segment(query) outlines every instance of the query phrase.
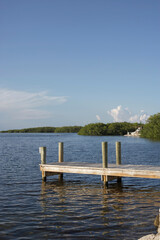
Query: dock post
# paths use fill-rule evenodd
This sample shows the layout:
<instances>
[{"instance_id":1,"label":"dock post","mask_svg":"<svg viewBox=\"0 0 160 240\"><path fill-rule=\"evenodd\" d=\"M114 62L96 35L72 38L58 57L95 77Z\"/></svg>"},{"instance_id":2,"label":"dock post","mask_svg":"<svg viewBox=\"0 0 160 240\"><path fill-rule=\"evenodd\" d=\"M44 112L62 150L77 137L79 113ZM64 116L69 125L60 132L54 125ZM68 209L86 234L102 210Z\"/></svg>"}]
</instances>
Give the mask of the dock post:
<instances>
[{"instance_id":1,"label":"dock post","mask_svg":"<svg viewBox=\"0 0 160 240\"><path fill-rule=\"evenodd\" d=\"M158 225L158 229L157 230L159 234L160 232L160 209L159 207L159 211L158 218L159 218Z\"/></svg>"},{"instance_id":2,"label":"dock post","mask_svg":"<svg viewBox=\"0 0 160 240\"><path fill-rule=\"evenodd\" d=\"M159 212L155 219L154 224L157 228L157 231L160 235L160 209L159 207Z\"/></svg>"},{"instance_id":3,"label":"dock post","mask_svg":"<svg viewBox=\"0 0 160 240\"><path fill-rule=\"evenodd\" d=\"M40 155L41 153L41 164L46 164L46 147L40 147L39 150ZM46 182L44 181L46 181L46 176L45 171L42 171L42 181Z\"/></svg>"},{"instance_id":4,"label":"dock post","mask_svg":"<svg viewBox=\"0 0 160 240\"><path fill-rule=\"evenodd\" d=\"M121 165L121 142L116 142L116 165ZM121 177L117 177L117 182L121 182Z\"/></svg>"},{"instance_id":5,"label":"dock post","mask_svg":"<svg viewBox=\"0 0 160 240\"><path fill-rule=\"evenodd\" d=\"M63 142L59 142L59 163L63 162ZM63 175L61 172L59 175L59 180L62 181L63 179Z\"/></svg>"},{"instance_id":6,"label":"dock post","mask_svg":"<svg viewBox=\"0 0 160 240\"><path fill-rule=\"evenodd\" d=\"M107 168L108 166L108 147L107 142L102 142L102 164L103 168ZM102 179L104 183L105 186L108 182L108 178L105 174L104 176L103 174Z\"/></svg>"}]
</instances>

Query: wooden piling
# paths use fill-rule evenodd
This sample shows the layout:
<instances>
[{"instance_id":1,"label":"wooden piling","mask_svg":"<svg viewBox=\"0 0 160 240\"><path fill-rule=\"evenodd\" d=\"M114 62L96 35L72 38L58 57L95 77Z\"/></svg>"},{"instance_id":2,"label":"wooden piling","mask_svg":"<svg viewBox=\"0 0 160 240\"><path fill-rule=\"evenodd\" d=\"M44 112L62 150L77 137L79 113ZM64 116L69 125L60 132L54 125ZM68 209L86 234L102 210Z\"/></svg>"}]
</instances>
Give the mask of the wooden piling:
<instances>
[{"instance_id":1,"label":"wooden piling","mask_svg":"<svg viewBox=\"0 0 160 240\"><path fill-rule=\"evenodd\" d=\"M59 162L63 162L63 142L59 142Z\"/></svg>"},{"instance_id":2,"label":"wooden piling","mask_svg":"<svg viewBox=\"0 0 160 240\"><path fill-rule=\"evenodd\" d=\"M157 227L157 232L160 233L160 209L159 207L159 212L154 221L154 225Z\"/></svg>"},{"instance_id":3,"label":"wooden piling","mask_svg":"<svg viewBox=\"0 0 160 240\"><path fill-rule=\"evenodd\" d=\"M102 142L102 164L103 168L107 168L108 166L108 147L107 142ZM103 174L102 179L104 183L104 185L106 185L108 181L108 179L106 175L104 175Z\"/></svg>"},{"instance_id":4,"label":"wooden piling","mask_svg":"<svg viewBox=\"0 0 160 240\"><path fill-rule=\"evenodd\" d=\"M46 164L46 147L40 147L39 150L40 155L41 153L41 164ZM46 179L46 175L45 171L42 171L42 181L44 181L45 183Z\"/></svg>"},{"instance_id":5,"label":"wooden piling","mask_svg":"<svg viewBox=\"0 0 160 240\"><path fill-rule=\"evenodd\" d=\"M121 165L121 142L116 142L116 165ZM121 177L117 177L117 182L121 182Z\"/></svg>"},{"instance_id":6,"label":"wooden piling","mask_svg":"<svg viewBox=\"0 0 160 240\"><path fill-rule=\"evenodd\" d=\"M121 164L121 142L116 142L116 164L119 165Z\"/></svg>"},{"instance_id":7,"label":"wooden piling","mask_svg":"<svg viewBox=\"0 0 160 240\"><path fill-rule=\"evenodd\" d=\"M160 209L159 207L159 211L158 218L159 218L158 225L158 229L157 230L159 234L160 232Z\"/></svg>"},{"instance_id":8,"label":"wooden piling","mask_svg":"<svg viewBox=\"0 0 160 240\"><path fill-rule=\"evenodd\" d=\"M59 142L59 159L58 160L60 163L63 162L63 142ZM63 179L63 174L59 174L59 180L62 181Z\"/></svg>"}]
</instances>

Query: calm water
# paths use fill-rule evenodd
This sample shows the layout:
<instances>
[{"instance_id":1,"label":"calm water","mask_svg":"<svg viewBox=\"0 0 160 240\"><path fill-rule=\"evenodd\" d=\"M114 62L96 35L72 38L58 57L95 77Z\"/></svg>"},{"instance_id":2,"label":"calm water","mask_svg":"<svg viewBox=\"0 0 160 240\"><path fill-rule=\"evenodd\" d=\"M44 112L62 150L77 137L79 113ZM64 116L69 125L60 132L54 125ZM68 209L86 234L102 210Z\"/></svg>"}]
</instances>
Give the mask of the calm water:
<instances>
[{"instance_id":1,"label":"calm water","mask_svg":"<svg viewBox=\"0 0 160 240\"><path fill-rule=\"evenodd\" d=\"M46 239L111 239L115 240L122 239L137 239L150 233L156 233L156 229L153 224L153 222L158 212L160 205L160 180L129 178L123 178L122 184L118 185L114 181L110 183L108 188L104 188L99 176L85 175L64 174L64 182L59 184L57 176L48 177L47 183L43 184L41 180L41 173L39 169L40 157L39 146L47 146L47 162L57 161L58 155L58 142L64 141L64 161L74 161L101 162L101 141L108 141L109 163L115 163L115 141L121 141L122 147L122 163L127 164L133 164L160 165L160 142L152 142L144 139L123 137L97 137L79 136L76 134L0 134L0 229L0 239Z\"/></svg>"}]
</instances>

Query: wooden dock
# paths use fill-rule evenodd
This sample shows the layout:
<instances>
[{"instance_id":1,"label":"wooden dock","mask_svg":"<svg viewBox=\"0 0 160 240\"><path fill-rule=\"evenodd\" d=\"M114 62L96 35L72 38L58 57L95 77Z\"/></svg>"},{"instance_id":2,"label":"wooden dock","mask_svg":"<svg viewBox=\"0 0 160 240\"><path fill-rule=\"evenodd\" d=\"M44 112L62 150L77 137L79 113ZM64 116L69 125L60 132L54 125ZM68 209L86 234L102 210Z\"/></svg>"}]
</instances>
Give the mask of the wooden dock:
<instances>
[{"instance_id":1,"label":"wooden dock","mask_svg":"<svg viewBox=\"0 0 160 240\"><path fill-rule=\"evenodd\" d=\"M98 175L102 176L102 179L105 185L108 181L115 179L115 178L119 181L121 181L121 177L132 177L145 178L160 179L160 166L137 165L122 165L121 162L121 144L118 142L116 142L116 164L108 164L107 147L107 143L103 141L102 146L102 164L93 163L79 162L63 162L63 143L59 143L59 160L58 162L50 163L46 164L46 149L47 148L43 147L40 148L41 158L40 170L42 171L42 180L46 181L46 177L49 176L53 175L58 174L61 180L62 180L63 176L63 173L82 174L87 174Z\"/></svg>"}]
</instances>

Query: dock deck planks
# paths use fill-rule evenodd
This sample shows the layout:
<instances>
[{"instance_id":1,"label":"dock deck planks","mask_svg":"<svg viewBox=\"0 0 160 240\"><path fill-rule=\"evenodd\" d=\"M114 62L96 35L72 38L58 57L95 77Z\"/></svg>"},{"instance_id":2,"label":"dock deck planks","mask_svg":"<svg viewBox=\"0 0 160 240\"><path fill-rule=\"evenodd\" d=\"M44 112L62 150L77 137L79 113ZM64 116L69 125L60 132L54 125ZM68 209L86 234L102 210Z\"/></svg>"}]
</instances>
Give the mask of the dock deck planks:
<instances>
[{"instance_id":1,"label":"dock deck planks","mask_svg":"<svg viewBox=\"0 0 160 240\"><path fill-rule=\"evenodd\" d=\"M49 173L68 173L83 174L102 175L120 177L130 177L147 178L160 179L160 166L140 165L124 165L108 164L108 168L104 168L103 169L102 164L93 163L77 162L64 162L58 163L60 162L54 162L56 163L40 164L40 169L42 172Z\"/></svg>"}]
</instances>

